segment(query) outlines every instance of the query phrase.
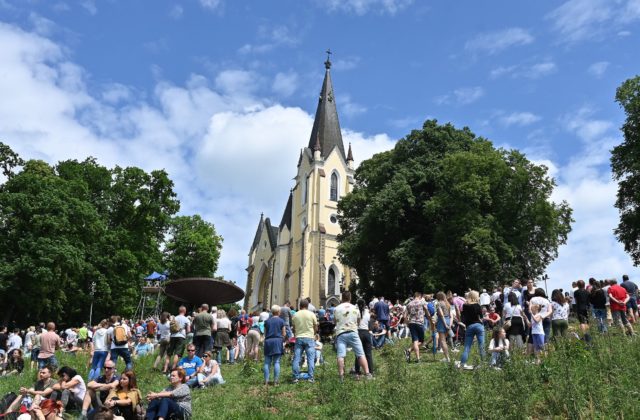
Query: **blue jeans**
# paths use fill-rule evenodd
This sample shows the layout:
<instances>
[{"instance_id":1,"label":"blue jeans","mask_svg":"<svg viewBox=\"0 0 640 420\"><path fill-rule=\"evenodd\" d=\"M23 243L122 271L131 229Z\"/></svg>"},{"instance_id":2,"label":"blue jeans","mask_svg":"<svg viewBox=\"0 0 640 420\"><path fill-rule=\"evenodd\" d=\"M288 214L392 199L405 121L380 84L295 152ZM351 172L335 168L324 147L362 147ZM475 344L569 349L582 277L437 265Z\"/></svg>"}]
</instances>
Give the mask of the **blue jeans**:
<instances>
[{"instance_id":1,"label":"blue jeans","mask_svg":"<svg viewBox=\"0 0 640 420\"><path fill-rule=\"evenodd\" d=\"M184 417L182 408L171 398L159 398L151 401L147 409L146 414L146 420L154 420L160 417L167 419L170 414L174 413L181 419Z\"/></svg>"},{"instance_id":2,"label":"blue jeans","mask_svg":"<svg viewBox=\"0 0 640 420\"><path fill-rule=\"evenodd\" d=\"M58 363L56 358L55 356L51 356L51 357L43 359L39 358L38 361L38 368L41 369L46 366L51 366L54 370L58 367Z\"/></svg>"},{"instance_id":3,"label":"blue jeans","mask_svg":"<svg viewBox=\"0 0 640 420\"><path fill-rule=\"evenodd\" d=\"M130 352L128 348L114 348L110 350L111 355L111 359L116 366L117 364L118 357L122 357L126 365L126 370L132 370L132 360Z\"/></svg>"},{"instance_id":4,"label":"blue jeans","mask_svg":"<svg viewBox=\"0 0 640 420\"><path fill-rule=\"evenodd\" d=\"M470 350L474 340L474 337L477 338L480 353L481 361L484 357L484 335L485 333L483 325L480 323L475 323L468 326L465 333L465 341L464 350L461 359L461 363L464 364L466 363L469 357Z\"/></svg>"},{"instance_id":5,"label":"blue jeans","mask_svg":"<svg viewBox=\"0 0 640 420\"><path fill-rule=\"evenodd\" d=\"M313 379L314 370L315 352L315 340L311 338L296 338L294 350L294 358L292 368L294 379L299 379L300 375L300 363L303 350L306 354L309 377Z\"/></svg>"},{"instance_id":6,"label":"blue jeans","mask_svg":"<svg viewBox=\"0 0 640 420\"><path fill-rule=\"evenodd\" d=\"M601 333L604 333L608 331L607 329L606 314L606 309L599 309L593 308L594 316L598 321L598 328Z\"/></svg>"},{"instance_id":7,"label":"blue jeans","mask_svg":"<svg viewBox=\"0 0 640 420\"><path fill-rule=\"evenodd\" d=\"M380 348L384 345L385 341L385 337L384 335L380 335L380 336L373 337L373 347L376 348Z\"/></svg>"},{"instance_id":8,"label":"blue jeans","mask_svg":"<svg viewBox=\"0 0 640 420\"><path fill-rule=\"evenodd\" d=\"M234 352L235 354L233 347L229 347L228 346L227 351L229 354L229 363L234 363ZM217 352L217 361L219 365L222 364L222 354L223 348L220 348Z\"/></svg>"},{"instance_id":9,"label":"blue jeans","mask_svg":"<svg viewBox=\"0 0 640 420\"><path fill-rule=\"evenodd\" d=\"M91 364L91 368L88 377L89 381L97 379L100 375L101 370L104 364L109 353L108 351L94 351L94 353Z\"/></svg>"},{"instance_id":10,"label":"blue jeans","mask_svg":"<svg viewBox=\"0 0 640 420\"><path fill-rule=\"evenodd\" d=\"M265 382L268 382L270 375L270 366L273 361L274 368L274 382L278 382L280 374L280 361L282 354L278 354L270 356L264 355L264 362L263 369ZM308 361L308 365L312 365L315 364L311 361Z\"/></svg>"}]
</instances>

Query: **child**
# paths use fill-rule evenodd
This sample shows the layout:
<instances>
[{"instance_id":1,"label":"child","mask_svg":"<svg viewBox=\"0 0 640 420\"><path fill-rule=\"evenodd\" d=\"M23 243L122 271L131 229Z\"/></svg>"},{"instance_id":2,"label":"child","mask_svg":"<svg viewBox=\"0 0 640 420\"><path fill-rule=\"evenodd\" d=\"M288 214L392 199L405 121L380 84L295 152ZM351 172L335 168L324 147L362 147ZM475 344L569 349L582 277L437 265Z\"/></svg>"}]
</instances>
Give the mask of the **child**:
<instances>
[{"instance_id":1,"label":"child","mask_svg":"<svg viewBox=\"0 0 640 420\"><path fill-rule=\"evenodd\" d=\"M545 336L543 326L543 319L539 312L540 312L540 305L535 304L531 306L532 321L531 324L531 334L533 342L534 352L535 357L538 364L541 362L540 358L540 354L544 347L544 340Z\"/></svg>"},{"instance_id":2,"label":"child","mask_svg":"<svg viewBox=\"0 0 640 420\"><path fill-rule=\"evenodd\" d=\"M320 337L317 333L315 336L315 366L319 366L322 363L324 363L322 356L323 343L320 341Z\"/></svg>"},{"instance_id":3,"label":"child","mask_svg":"<svg viewBox=\"0 0 640 420\"><path fill-rule=\"evenodd\" d=\"M490 365L498 369L502 367L504 363L509 357L509 341L506 337L506 331L502 328L495 328L493 331L493 337L489 345L489 351L491 354L491 358Z\"/></svg>"}]
</instances>

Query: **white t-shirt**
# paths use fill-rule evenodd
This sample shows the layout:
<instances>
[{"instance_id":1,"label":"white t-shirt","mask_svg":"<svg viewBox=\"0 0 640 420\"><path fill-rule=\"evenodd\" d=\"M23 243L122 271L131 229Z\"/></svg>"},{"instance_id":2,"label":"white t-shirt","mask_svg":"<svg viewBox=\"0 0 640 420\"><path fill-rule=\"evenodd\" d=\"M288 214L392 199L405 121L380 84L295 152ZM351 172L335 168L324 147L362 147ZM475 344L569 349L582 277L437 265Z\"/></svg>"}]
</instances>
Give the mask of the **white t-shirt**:
<instances>
[{"instance_id":1,"label":"white t-shirt","mask_svg":"<svg viewBox=\"0 0 640 420\"><path fill-rule=\"evenodd\" d=\"M480 295L480 306L489 305L491 301L491 296L487 293L485 292Z\"/></svg>"},{"instance_id":2,"label":"white t-shirt","mask_svg":"<svg viewBox=\"0 0 640 420\"><path fill-rule=\"evenodd\" d=\"M368 309L366 307L363 312L363 314L359 322L358 327L359 330L369 330L370 313Z\"/></svg>"},{"instance_id":3,"label":"white t-shirt","mask_svg":"<svg viewBox=\"0 0 640 420\"><path fill-rule=\"evenodd\" d=\"M178 323L180 326L180 331L176 333L170 335L170 337L175 338L186 338L186 328L191 324L189 320L186 316L180 314L175 317L175 319Z\"/></svg>"},{"instance_id":4,"label":"white t-shirt","mask_svg":"<svg viewBox=\"0 0 640 420\"><path fill-rule=\"evenodd\" d=\"M358 327L359 313L359 309L354 305L348 302L344 302L339 305L335 308L334 315L336 326L335 330L336 336L348 331L356 332Z\"/></svg>"},{"instance_id":5,"label":"white t-shirt","mask_svg":"<svg viewBox=\"0 0 640 420\"><path fill-rule=\"evenodd\" d=\"M269 319L269 313L265 311L264 311L259 314L259 320L263 322Z\"/></svg>"},{"instance_id":6,"label":"white t-shirt","mask_svg":"<svg viewBox=\"0 0 640 420\"><path fill-rule=\"evenodd\" d=\"M22 339L18 334L12 333L9 337L8 341L7 342L7 353L8 353L15 349L20 349L22 346Z\"/></svg>"},{"instance_id":7,"label":"white t-shirt","mask_svg":"<svg viewBox=\"0 0 640 420\"><path fill-rule=\"evenodd\" d=\"M221 328L230 329L231 327L231 321L226 317L224 318L216 319L217 329L223 329Z\"/></svg>"},{"instance_id":8,"label":"white t-shirt","mask_svg":"<svg viewBox=\"0 0 640 420\"><path fill-rule=\"evenodd\" d=\"M531 323L531 333L533 334L544 335L544 332L542 320L540 321L536 321L532 316Z\"/></svg>"},{"instance_id":9,"label":"white t-shirt","mask_svg":"<svg viewBox=\"0 0 640 420\"><path fill-rule=\"evenodd\" d=\"M80 399L84 399L86 392L86 387L85 383L83 379L80 375L76 375L71 379L77 379L79 383L74 386L75 387L70 388L70 391Z\"/></svg>"},{"instance_id":10,"label":"white t-shirt","mask_svg":"<svg viewBox=\"0 0 640 420\"><path fill-rule=\"evenodd\" d=\"M93 341L94 351L108 351L107 344L107 329L103 328L99 328L95 333L93 337Z\"/></svg>"},{"instance_id":11,"label":"white t-shirt","mask_svg":"<svg viewBox=\"0 0 640 420\"><path fill-rule=\"evenodd\" d=\"M501 345L502 343L503 350L503 354L508 357L509 355L509 349L510 345L509 340L505 338L504 340L500 340ZM498 347L494 341L494 339L490 339L489 349L490 351Z\"/></svg>"},{"instance_id":12,"label":"white t-shirt","mask_svg":"<svg viewBox=\"0 0 640 420\"><path fill-rule=\"evenodd\" d=\"M536 296L530 299L530 304L533 305L535 304L540 305L541 308L539 313L544 316L544 314L545 316L550 309L551 311L551 303L545 298Z\"/></svg>"},{"instance_id":13,"label":"white t-shirt","mask_svg":"<svg viewBox=\"0 0 640 420\"><path fill-rule=\"evenodd\" d=\"M111 341L111 345L110 347L111 349L120 348L128 348L128 342L124 344L120 345L116 345L115 343L114 330L114 326L111 326L107 331L107 333ZM130 337L131 334L128 325L123 323L124 324L121 324L125 329L127 337Z\"/></svg>"},{"instance_id":14,"label":"white t-shirt","mask_svg":"<svg viewBox=\"0 0 640 420\"><path fill-rule=\"evenodd\" d=\"M158 323L158 332L160 336L160 340L163 341L167 341L169 340L171 335L170 330L170 322L167 320L164 324L160 323Z\"/></svg>"}]
</instances>

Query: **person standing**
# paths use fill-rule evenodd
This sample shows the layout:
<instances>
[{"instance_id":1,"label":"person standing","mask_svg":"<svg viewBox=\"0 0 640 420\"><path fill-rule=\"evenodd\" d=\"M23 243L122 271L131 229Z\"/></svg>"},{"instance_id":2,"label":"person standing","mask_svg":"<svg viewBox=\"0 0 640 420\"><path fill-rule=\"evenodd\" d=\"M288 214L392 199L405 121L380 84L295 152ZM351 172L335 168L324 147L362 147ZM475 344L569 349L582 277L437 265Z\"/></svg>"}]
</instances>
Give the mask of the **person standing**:
<instances>
[{"instance_id":1,"label":"person standing","mask_svg":"<svg viewBox=\"0 0 640 420\"><path fill-rule=\"evenodd\" d=\"M183 356L186 344L186 339L187 335L191 330L191 324L188 318L185 316L186 312L186 306L179 306L179 313L170 323L170 341L168 351L169 358L173 357L172 365L173 367L177 366L179 359ZM168 370L168 366L165 366L164 371Z\"/></svg>"},{"instance_id":2,"label":"person standing","mask_svg":"<svg viewBox=\"0 0 640 420\"><path fill-rule=\"evenodd\" d=\"M359 315L359 311L357 307L351 303L351 293L345 290L342 294L341 304L336 307L334 314L336 325L335 333L337 337L335 338L339 378L343 382L344 374L344 360L346 356L347 347L352 348L360 367L368 379L372 378L367 362L360 338L357 332L358 328ZM315 360L310 358L309 360Z\"/></svg>"},{"instance_id":3,"label":"person standing","mask_svg":"<svg viewBox=\"0 0 640 420\"><path fill-rule=\"evenodd\" d=\"M318 323L316 315L308 309L309 302L304 299L300 301L300 310L294 316L292 320L294 333L296 338L294 350L294 357L292 365L293 377L293 382L297 383L301 377L300 372L300 365L302 353L304 350L307 360L309 381L313 383L314 379L315 343L315 335L318 329Z\"/></svg>"},{"instance_id":4,"label":"person standing","mask_svg":"<svg viewBox=\"0 0 640 420\"><path fill-rule=\"evenodd\" d=\"M121 320L120 316L115 315L111 317L111 325L107 331L107 335L111 344L110 347L110 358L117 366L117 361L119 357L122 357L126 365L126 370L132 370L133 364L131 354L129 348L129 340L131 337L131 330L127 324Z\"/></svg>"},{"instance_id":5,"label":"person standing","mask_svg":"<svg viewBox=\"0 0 640 420\"><path fill-rule=\"evenodd\" d=\"M406 305L405 312L405 319L407 320L412 343L410 348L404 350L406 361L410 363L411 352L415 352L416 358L416 362L420 363L420 352L419 348L420 344L424 342L424 321L426 316L429 322L433 324L433 320L428 309L426 302L423 300L421 292L415 292L413 300Z\"/></svg>"},{"instance_id":6,"label":"person standing","mask_svg":"<svg viewBox=\"0 0 640 420\"><path fill-rule=\"evenodd\" d=\"M109 351L107 332L108 323L106 319L100 322L99 327L94 333L90 347L92 356L91 367L88 378L89 381L93 381L100 376L100 372L106 361Z\"/></svg>"},{"instance_id":7,"label":"person standing","mask_svg":"<svg viewBox=\"0 0 640 420\"><path fill-rule=\"evenodd\" d=\"M265 322L264 326L265 330L264 351L264 362L263 369L265 385L268 385L270 374L270 367L272 363L274 367L274 385L278 385L280 374L280 358L284 352L283 341L286 336L285 322L281 316L281 308L277 305L273 305L271 309L272 316ZM311 359L307 364L312 365L315 359Z\"/></svg>"},{"instance_id":8,"label":"person standing","mask_svg":"<svg viewBox=\"0 0 640 420\"><path fill-rule=\"evenodd\" d=\"M613 323L618 325L630 335L634 335L634 331L626 316L627 303L629 299L629 296L626 290L618 284L616 280L611 280L609 290L610 303L613 321Z\"/></svg>"},{"instance_id":9,"label":"person standing","mask_svg":"<svg viewBox=\"0 0 640 420\"><path fill-rule=\"evenodd\" d=\"M291 318L292 318L290 306L290 302L287 300L284 305L280 309L280 316L283 320L285 324L285 328L287 336L287 340L293 336L291 329Z\"/></svg>"},{"instance_id":10,"label":"person standing","mask_svg":"<svg viewBox=\"0 0 640 420\"><path fill-rule=\"evenodd\" d=\"M202 357L204 353L211 350L213 346L212 339L212 331L216 331L216 324L214 321L213 317L209 312L209 307L207 303L200 305L200 310L193 320L193 326L195 331L194 336L194 344L196 347L196 353L198 357Z\"/></svg>"},{"instance_id":11,"label":"person standing","mask_svg":"<svg viewBox=\"0 0 640 420\"><path fill-rule=\"evenodd\" d=\"M629 299L627 303L627 308L629 319L632 324L636 322L637 319L638 309L637 301L638 287L634 282L630 280L628 275L624 274L622 277L623 281L620 286L624 288L627 292Z\"/></svg>"},{"instance_id":12,"label":"person standing","mask_svg":"<svg viewBox=\"0 0 640 420\"><path fill-rule=\"evenodd\" d=\"M358 326L358 333L365 355L369 369L369 373L373 375L374 373L374 367L372 350L373 338L370 332L370 328L369 324L371 319L369 310L364 299L358 299L357 304L360 315ZM358 359L356 357L354 370L358 376L360 373L360 364Z\"/></svg>"},{"instance_id":13,"label":"person standing","mask_svg":"<svg viewBox=\"0 0 640 420\"><path fill-rule=\"evenodd\" d=\"M374 306L374 312L376 316L376 320L378 321L380 327L386 331L390 331L389 324L389 303L385 301L384 297L380 296L377 303Z\"/></svg>"},{"instance_id":14,"label":"person standing","mask_svg":"<svg viewBox=\"0 0 640 420\"><path fill-rule=\"evenodd\" d=\"M55 331L55 323L49 322L47 325L47 331L42 333L40 337L40 351L38 355L38 368L40 369L48 365L48 366L57 367L58 363L55 354L56 350L60 349L60 345L61 339Z\"/></svg>"},{"instance_id":15,"label":"person standing","mask_svg":"<svg viewBox=\"0 0 640 420\"><path fill-rule=\"evenodd\" d=\"M467 303L464 304L461 315L463 324L466 325L464 350L460 362L456 363L457 367L461 367L464 369L473 369L473 367L467 364L467 362L474 339L477 339L481 361L484 357L485 350L484 347L484 335L485 333L482 321L482 311L479 302L479 296L478 292L473 290L468 293Z\"/></svg>"},{"instance_id":16,"label":"person standing","mask_svg":"<svg viewBox=\"0 0 640 420\"><path fill-rule=\"evenodd\" d=\"M584 335L584 340L587 342L591 342L591 337L589 331L589 321L588 317L589 307L589 294L585 288L585 282L579 279L576 283L576 289L573 294L576 314L580 325L580 328Z\"/></svg>"}]
</instances>

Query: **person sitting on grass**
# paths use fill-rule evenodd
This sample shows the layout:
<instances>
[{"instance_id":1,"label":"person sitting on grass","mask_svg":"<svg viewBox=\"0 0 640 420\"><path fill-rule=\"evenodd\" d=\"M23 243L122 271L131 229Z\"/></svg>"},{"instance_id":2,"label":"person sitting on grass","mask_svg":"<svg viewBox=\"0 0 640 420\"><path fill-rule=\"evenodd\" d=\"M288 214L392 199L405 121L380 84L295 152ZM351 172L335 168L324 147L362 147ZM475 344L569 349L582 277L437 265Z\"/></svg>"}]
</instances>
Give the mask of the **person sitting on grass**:
<instances>
[{"instance_id":1,"label":"person sitting on grass","mask_svg":"<svg viewBox=\"0 0 640 420\"><path fill-rule=\"evenodd\" d=\"M220 367L216 360L212 356L212 351L207 351L203 356L203 364L200 369L197 375L198 385L203 388L209 386L226 383L222 377Z\"/></svg>"},{"instance_id":2,"label":"person sitting on grass","mask_svg":"<svg viewBox=\"0 0 640 420\"><path fill-rule=\"evenodd\" d=\"M146 396L149 403L146 414L146 420L167 420L172 413L180 420L189 420L192 414L191 401L191 391L188 385L186 385L186 374L183 368L173 368L169 376L170 384L164 391L156 393L150 393Z\"/></svg>"},{"instance_id":3,"label":"person sitting on grass","mask_svg":"<svg viewBox=\"0 0 640 420\"><path fill-rule=\"evenodd\" d=\"M140 337L134 349L134 353L133 354L134 358L136 358L140 356L145 356L148 354L152 354L154 349L153 345L149 343L147 337L143 336L141 337Z\"/></svg>"},{"instance_id":4,"label":"person sitting on grass","mask_svg":"<svg viewBox=\"0 0 640 420\"><path fill-rule=\"evenodd\" d=\"M38 371L38 379L31 388L21 387L19 391L19 396L11 404L7 410L7 412L17 412L22 404L23 400L27 400L31 397L39 398L37 397L42 394L46 389L50 388L55 384L55 380L52 379L52 372L51 367L46 366Z\"/></svg>"},{"instance_id":5,"label":"person sitting on grass","mask_svg":"<svg viewBox=\"0 0 640 420\"><path fill-rule=\"evenodd\" d=\"M196 347L192 344L188 344L187 351L188 355L182 358L178 363L178 367L184 369L186 376L187 385L190 387L194 387L198 385L197 373L203 363L202 359L196 356Z\"/></svg>"},{"instance_id":6,"label":"person sitting on grass","mask_svg":"<svg viewBox=\"0 0 640 420\"><path fill-rule=\"evenodd\" d=\"M489 344L489 351L491 354L491 358L490 365L498 369L502 368L505 362L509 357L509 341L506 337L506 332L503 328L497 327L493 331L493 336Z\"/></svg>"},{"instance_id":7,"label":"person sitting on grass","mask_svg":"<svg viewBox=\"0 0 640 420\"><path fill-rule=\"evenodd\" d=\"M18 420L24 420L28 419L35 420L63 420L62 413L63 409L61 401L45 400L38 404L34 403L31 407L28 414L26 413L18 417Z\"/></svg>"},{"instance_id":8,"label":"person sitting on grass","mask_svg":"<svg viewBox=\"0 0 640 420\"><path fill-rule=\"evenodd\" d=\"M137 382L135 374L131 371L124 371L121 376L117 386L113 389L111 391L107 397L104 405L113 410L114 413L122 417L126 420L136 420L136 409L141 400L141 395L139 390L137 387Z\"/></svg>"},{"instance_id":9,"label":"person sitting on grass","mask_svg":"<svg viewBox=\"0 0 640 420\"><path fill-rule=\"evenodd\" d=\"M53 400L59 400L62 402L63 410L76 409L81 409L86 392L86 386L83 378L79 375L75 369L67 366L63 366L58 370L57 374L60 380L50 388L46 390L42 393L42 397L49 397Z\"/></svg>"},{"instance_id":10,"label":"person sitting on grass","mask_svg":"<svg viewBox=\"0 0 640 420\"><path fill-rule=\"evenodd\" d=\"M375 349L379 349L383 347L387 333L387 332L383 325L381 325L380 321L376 320L373 324L371 332L373 341L373 346Z\"/></svg>"},{"instance_id":11,"label":"person sitting on grass","mask_svg":"<svg viewBox=\"0 0 640 420\"><path fill-rule=\"evenodd\" d=\"M23 354L21 349L15 349L8 353L6 365L4 367L2 371L2 376L16 375L22 373L24 366Z\"/></svg>"},{"instance_id":12,"label":"person sitting on grass","mask_svg":"<svg viewBox=\"0 0 640 420\"><path fill-rule=\"evenodd\" d=\"M87 391L83 400L81 415L81 418L86 418L88 412L91 406L95 411L102 407L109 394L118 384L119 379L115 371L115 363L108 359L104 364L104 374L91 381L87 384Z\"/></svg>"}]
</instances>

